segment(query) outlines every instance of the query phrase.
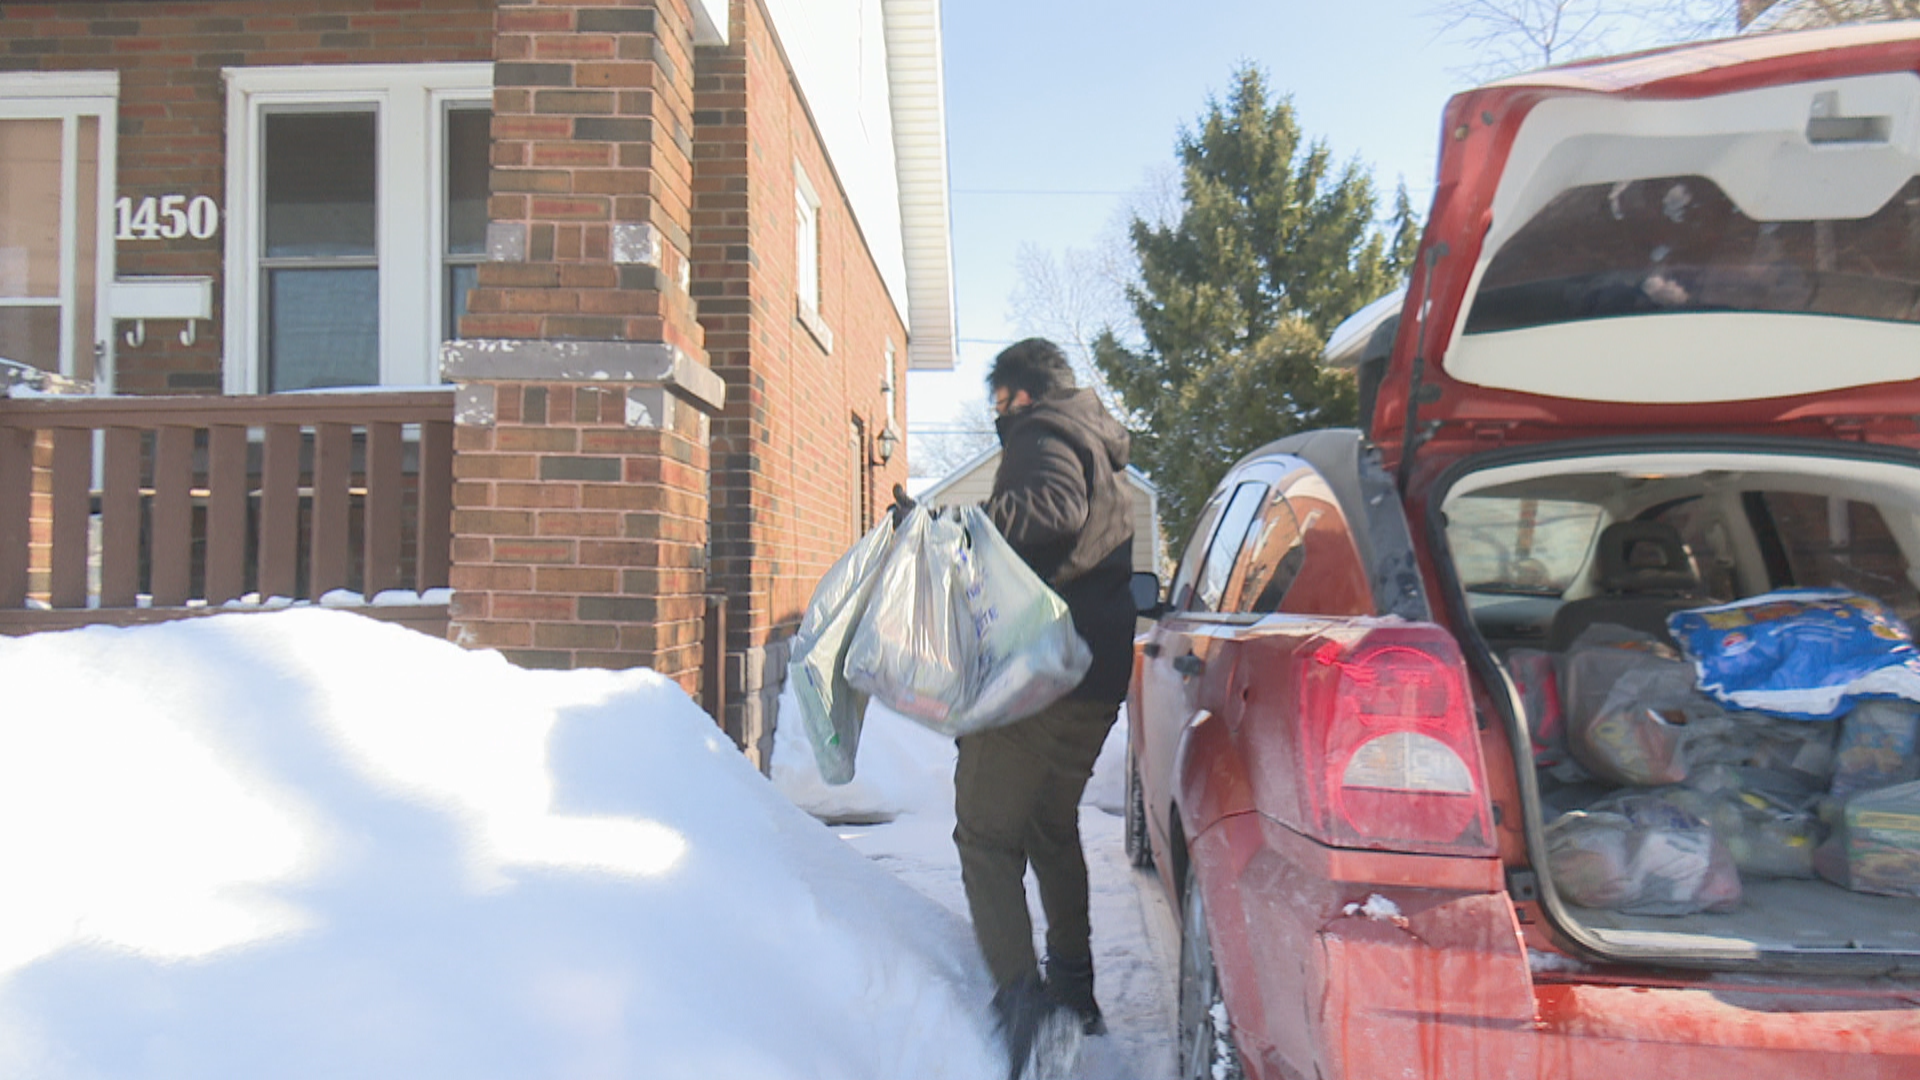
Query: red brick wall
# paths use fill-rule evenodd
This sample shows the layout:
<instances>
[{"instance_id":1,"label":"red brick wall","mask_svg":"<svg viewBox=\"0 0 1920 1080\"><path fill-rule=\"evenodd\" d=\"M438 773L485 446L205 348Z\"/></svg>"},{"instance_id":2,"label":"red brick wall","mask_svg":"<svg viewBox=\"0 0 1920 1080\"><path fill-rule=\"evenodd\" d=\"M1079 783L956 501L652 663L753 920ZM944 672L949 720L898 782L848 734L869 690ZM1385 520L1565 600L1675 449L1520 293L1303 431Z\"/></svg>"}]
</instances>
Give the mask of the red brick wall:
<instances>
[{"instance_id":1,"label":"red brick wall","mask_svg":"<svg viewBox=\"0 0 1920 1080\"><path fill-rule=\"evenodd\" d=\"M679 279L689 246L690 142L693 60L686 0L603 0L599 3L503 5L498 13L490 220L524 230L525 258L482 264L461 335L479 338L661 341L699 357L702 337ZM651 265L619 264L617 228L648 224L656 230L658 256Z\"/></svg>"},{"instance_id":2,"label":"red brick wall","mask_svg":"<svg viewBox=\"0 0 1920 1080\"><path fill-rule=\"evenodd\" d=\"M172 193L212 196L225 209L225 88L220 73L222 67L310 64L484 61L492 58L494 0L205 0L162 3L122 0L84 3L0 3L0 71L116 70L121 74L117 195L134 198ZM150 333L141 348L117 347L118 391L125 393L220 393L224 232L209 238L118 244L119 275L189 274L215 277L213 321L199 324L195 345L183 347L172 333Z\"/></svg>"},{"instance_id":3,"label":"red brick wall","mask_svg":"<svg viewBox=\"0 0 1920 1080\"><path fill-rule=\"evenodd\" d=\"M905 331L798 94L759 0L733 0L730 46L699 50L695 100L694 245L693 288L712 366L730 386L725 410L714 422L712 585L730 595L730 699L750 704L766 682L776 683L782 652L765 648L791 634L818 579L860 534L853 488L871 483L874 513L883 510L892 484L907 477L903 452L885 469L866 469L850 442L854 418L863 419L869 442L886 424L882 390L888 340L894 345L899 416L904 429ZM821 317L833 335L830 354L795 315L794 164L797 159L821 201ZM737 710L730 727L751 743L765 734Z\"/></svg>"},{"instance_id":4,"label":"red brick wall","mask_svg":"<svg viewBox=\"0 0 1920 1080\"><path fill-rule=\"evenodd\" d=\"M704 420L692 409L681 410L670 430L637 430L627 426L624 392L580 383L503 382L497 394L495 424L456 427L452 617L456 639L467 646L497 648L521 666L547 668L651 666L697 694L702 645L702 559L708 511L702 492L707 461Z\"/></svg>"}]
</instances>

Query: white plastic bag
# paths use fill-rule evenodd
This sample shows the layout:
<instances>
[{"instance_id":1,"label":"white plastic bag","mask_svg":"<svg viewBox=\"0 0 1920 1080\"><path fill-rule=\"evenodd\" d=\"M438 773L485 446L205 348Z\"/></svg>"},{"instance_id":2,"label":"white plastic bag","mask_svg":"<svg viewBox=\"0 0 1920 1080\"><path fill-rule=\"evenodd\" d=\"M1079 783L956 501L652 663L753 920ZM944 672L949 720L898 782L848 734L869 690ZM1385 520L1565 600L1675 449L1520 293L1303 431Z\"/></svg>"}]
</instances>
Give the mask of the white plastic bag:
<instances>
[{"instance_id":1,"label":"white plastic bag","mask_svg":"<svg viewBox=\"0 0 1920 1080\"><path fill-rule=\"evenodd\" d=\"M850 685L843 674L844 662L852 637L877 582L879 570L892 545L895 530L890 514L839 559L818 584L792 643L788 667L789 680L822 777L828 784L844 784L852 780L860 731L869 696Z\"/></svg>"},{"instance_id":2,"label":"white plastic bag","mask_svg":"<svg viewBox=\"0 0 1920 1080\"><path fill-rule=\"evenodd\" d=\"M969 506L960 515L971 543L959 565L975 637L978 667L974 692L966 708L948 724L952 734L959 735L1010 723L1033 714L1073 690L1084 678L1092 659L1090 649L1076 632L1066 602L1032 571L1000 534L984 510Z\"/></svg>"},{"instance_id":3,"label":"white plastic bag","mask_svg":"<svg viewBox=\"0 0 1920 1080\"><path fill-rule=\"evenodd\" d=\"M844 660L845 678L852 687L878 698L896 711L937 730L951 732L951 720L964 712L974 697L977 649L975 632L965 602L959 568L965 552L966 534L959 521L915 507L907 516L883 565Z\"/></svg>"}]
</instances>

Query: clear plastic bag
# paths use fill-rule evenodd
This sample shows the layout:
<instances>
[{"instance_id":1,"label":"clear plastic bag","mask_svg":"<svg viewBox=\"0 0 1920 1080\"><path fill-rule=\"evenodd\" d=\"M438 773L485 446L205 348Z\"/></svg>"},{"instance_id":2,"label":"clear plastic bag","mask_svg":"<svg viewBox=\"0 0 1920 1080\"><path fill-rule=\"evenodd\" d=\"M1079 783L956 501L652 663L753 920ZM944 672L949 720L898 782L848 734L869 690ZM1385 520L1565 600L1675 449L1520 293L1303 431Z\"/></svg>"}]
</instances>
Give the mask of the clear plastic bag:
<instances>
[{"instance_id":1,"label":"clear plastic bag","mask_svg":"<svg viewBox=\"0 0 1920 1080\"><path fill-rule=\"evenodd\" d=\"M1609 811L1570 811L1547 827L1548 867L1556 890L1574 905L1640 915L1675 915L1728 911L1738 906L1741 894L1739 875L1729 851L1705 821L1662 800L1636 796L1614 800Z\"/></svg>"},{"instance_id":2,"label":"clear plastic bag","mask_svg":"<svg viewBox=\"0 0 1920 1080\"><path fill-rule=\"evenodd\" d=\"M1566 744L1565 719L1553 654L1540 650L1514 647L1506 655L1506 664L1527 715L1532 751L1536 766L1543 769L1562 770L1569 764ZM1575 780L1578 776L1561 776L1562 780Z\"/></svg>"},{"instance_id":3,"label":"clear plastic bag","mask_svg":"<svg viewBox=\"0 0 1920 1080\"><path fill-rule=\"evenodd\" d=\"M964 596L965 580L961 570L967 544L966 531L958 520L917 507L908 514L880 571L872 594L843 662L846 680L852 687L878 698L899 713L937 730L947 731L973 700L977 683L978 639Z\"/></svg>"},{"instance_id":4,"label":"clear plastic bag","mask_svg":"<svg viewBox=\"0 0 1920 1080\"><path fill-rule=\"evenodd\" d=\"M968 506L959 515L970 541L960 568L966 602L975 635L976 682L971 700L943 729L957 736L1009 723L1033 714L1079 686L1091 664L1091 650L1076 632L1066 602L1032 571L1001 535L983 510Z\"/></svg>"},{"instance_id":5,"label":"clear plastic bag","mask_svg":"<svg viewBox=\"0 0 1920 1080\"><path fill-rule=\"evenodd\" d=\"M817 587L791 645L788 672L804 727L824 781L836 785L848 783L854 775L855 758L868 696L850 685L842 674L848 646L878 577L878 571L894 540L894 524L888 515L832 566Z\"/></svg>"},{"instance_id":6,"label":"clear plastic bag","mask_svg":"<svg viewBox=\"0 0 1920 1080\"><path fill-rule=\"evenodd\" d=\"M1564 687L1568 746L1574 758L1594 775L1619 784L1649 786L1679 783L1687 777L1687 742L1725 730L1724 712L1695 688L1693 668L1650 639L1635 635L1610 638L1596 633L1597 627L1580 636L1566 655Z\"/></svg>"},{"instance_id":7,"label":"clear plastic bag","mask_svg":"<svg viewBox=\"0 0 1920 1080\"><path fill-rule=\"evenodd\" d=\"M1616 795L1597 801L1591 809L1599 812L1613 808L1623 798L1659 800L1707 823L1727 850L1741 875L1770 878L1813 878L1813 853L1827 832L1810 810L1811 796L1773 782L1775 778L1761 770L1717 765L1698 770L1686 785Z\"/></svg>"},{"instance_id":8,"label":"clear plastic bag","mask_svg":"<svg viewBox=\"0 0 1920 1080\"><path fill-rule=\"evenodd\" d=\"M1829 794L1842 801L1858 792L1886 787L1920 778L1920 757L1916 757L1916 733L1920 726L1920 706L1898 699L1872 699L1858 702L1841 721Z\"/></svg>"},{"instance_id":9,"label":"clear plastic bag","mask_svg":"<svg viewBox=\"0 0 1920 1080\"><path fill-rule=\"evenodd\" d=\"M1897 896L1920 896L1920 782L1912 782L1859 793L1847 801L1833 838L1816 852L1815 865L1821 876L1854 891Z\"/></svg>"}]
</instances>

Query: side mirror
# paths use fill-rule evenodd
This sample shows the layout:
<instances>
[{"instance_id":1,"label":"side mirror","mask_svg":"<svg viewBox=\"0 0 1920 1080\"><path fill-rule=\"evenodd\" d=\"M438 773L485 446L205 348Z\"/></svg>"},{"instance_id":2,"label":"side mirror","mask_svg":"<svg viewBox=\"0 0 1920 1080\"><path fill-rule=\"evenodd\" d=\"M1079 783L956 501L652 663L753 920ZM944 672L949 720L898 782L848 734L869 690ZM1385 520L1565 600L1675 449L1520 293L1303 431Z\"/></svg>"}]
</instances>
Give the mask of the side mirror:
<instances>
[{"instance_id":1,"label":"side mirror","mask_svg":"<svg viewBox=\"0 0 1920 1080\"><path fill-rule=\"evenodd\" d=\"M1170 606L1161 599L1161 584L1156 574L1149 571L1137 571L1132 574L1130 581L1130 589L1134 605L1138 616L1151 619L1157 619L1171 610Z\"/></svg>"}]
</instances>

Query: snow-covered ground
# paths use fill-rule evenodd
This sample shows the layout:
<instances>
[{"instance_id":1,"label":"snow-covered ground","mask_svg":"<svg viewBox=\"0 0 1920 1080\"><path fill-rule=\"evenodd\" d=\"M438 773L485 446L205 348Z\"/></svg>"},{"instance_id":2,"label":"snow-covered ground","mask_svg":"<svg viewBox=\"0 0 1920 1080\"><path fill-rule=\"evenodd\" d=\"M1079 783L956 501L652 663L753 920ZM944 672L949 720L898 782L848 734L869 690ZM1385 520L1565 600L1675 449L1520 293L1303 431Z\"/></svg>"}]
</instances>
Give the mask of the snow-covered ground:
<instances>
[{"instance_id":1,"label":"snow-covered ground","mask_svg":"<svg viewBox=\"0 0 1920 1080\"><path fill-rule=\"evenodd\" d=\"M891 806L828 812L887 824L825 828L753 771L678 688L651 672L535 672L355 614L310 607L123 629L95 628L0 641L0 1077L167 1080L171 1078L487 1080L491 1078L996 1079L1003 1074L985 1005L991 989L966 924L951 841L950 745L895 718L875 718L856 785L896 783ZM1149 1080L1171 1074L1168 917L1149 880L1126 868L1115 814L1084 807L1102 999L1114 1034L1089 1042L1081 1075ZM1118 810L1111 769L1102 771L1091 794Z\"/></svg>"}]
</instances>

